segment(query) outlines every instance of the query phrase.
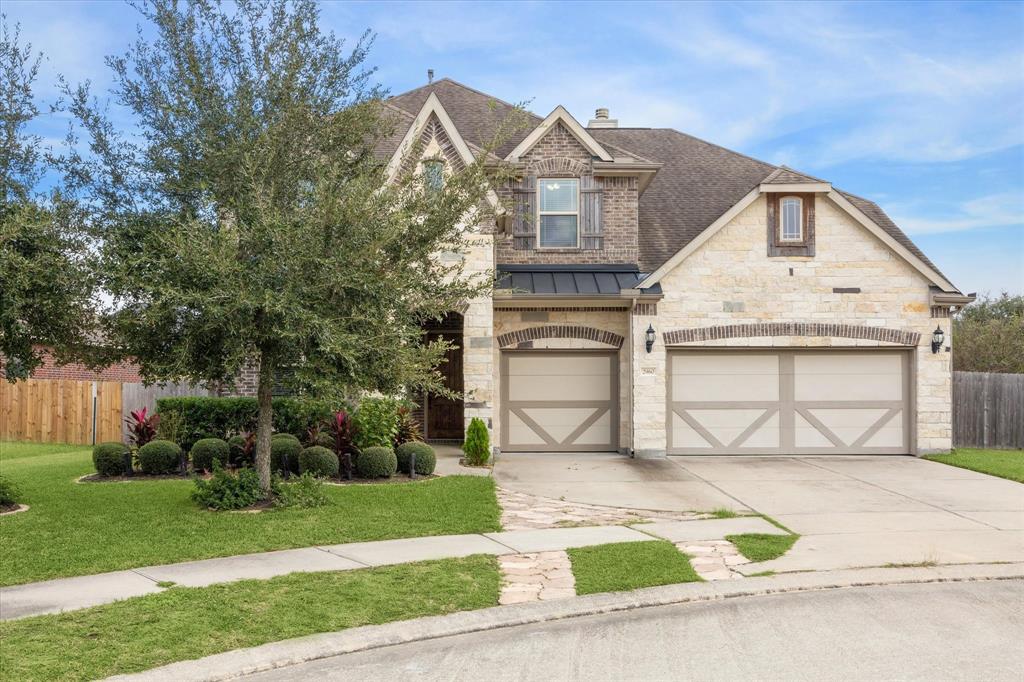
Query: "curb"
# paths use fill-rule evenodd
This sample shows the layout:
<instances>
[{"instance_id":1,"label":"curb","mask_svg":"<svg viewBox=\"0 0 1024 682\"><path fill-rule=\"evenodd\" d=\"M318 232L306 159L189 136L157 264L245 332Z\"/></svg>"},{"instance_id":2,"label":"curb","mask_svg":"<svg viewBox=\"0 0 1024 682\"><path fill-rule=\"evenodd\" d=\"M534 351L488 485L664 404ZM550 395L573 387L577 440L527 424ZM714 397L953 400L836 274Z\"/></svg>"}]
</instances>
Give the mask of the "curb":
<instances>
[{"instance_id":1,"label":"curb","mask_svg":"<svg viewBox=\"0 0 1024 682\"><path fill-rule=\"evenodd\" d=\"M627 592L590 595L569 599L502 606L319 634L213 655L200 659L174 663L140 673L114 676L108 680L144 682L215 681L227 680L325 658L394 645L502 628L651 607L717 601L728 599L869 586L995 580L1024 579L1024 563L1009 564L985 564L900 568L851 569L828 572L797 573L710 583L690 583L648 588Z\"/></svg>"}]
</instances>

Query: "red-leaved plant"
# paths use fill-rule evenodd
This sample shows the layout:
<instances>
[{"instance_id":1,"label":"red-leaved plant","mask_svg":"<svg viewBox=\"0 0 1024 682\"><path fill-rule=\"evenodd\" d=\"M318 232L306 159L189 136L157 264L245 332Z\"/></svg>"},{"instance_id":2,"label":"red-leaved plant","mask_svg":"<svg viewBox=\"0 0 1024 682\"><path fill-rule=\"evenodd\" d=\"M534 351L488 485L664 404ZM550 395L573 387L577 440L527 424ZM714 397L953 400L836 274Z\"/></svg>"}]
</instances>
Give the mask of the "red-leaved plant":
<instances>
[{"instance_id":1,"label":"red-leaved plant","mask_svg":"<svg viewBox=\"0 0 1024 682\"><path fill-rule=\"evenodd\" d=\"M143 446L155 439L159 422L159 414L148 415L146 406L141 409L130 412L130 416L124 420L128 427L128 438L131 444L138 448Z\"/></svg>"},{"instance_id":2,"label":"red-leaved plant","mask_svg":"<svg viewBox=\"0 0 1024 682\"><path fill-rule=\"evenodd\" d=\"M334 416L330 423L330 428L334 441L334 448L339 458L339 463L342 471L348 480L352 479L354 440L355 430L351 416L344 410L339 410Z\"/></svg>"}]
</instances>

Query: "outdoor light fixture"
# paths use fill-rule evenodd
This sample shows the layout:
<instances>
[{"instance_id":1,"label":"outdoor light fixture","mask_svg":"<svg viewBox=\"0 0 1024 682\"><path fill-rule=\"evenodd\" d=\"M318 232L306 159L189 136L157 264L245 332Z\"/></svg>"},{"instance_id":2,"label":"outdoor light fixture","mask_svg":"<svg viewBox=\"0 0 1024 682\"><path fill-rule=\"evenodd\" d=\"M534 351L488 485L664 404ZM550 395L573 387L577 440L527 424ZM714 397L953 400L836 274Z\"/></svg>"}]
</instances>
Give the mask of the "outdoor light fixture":
<instances>
[{"instance_id":1,"label":"outdoor light fixture","mask_svg":"<svg viewBox=\"0 0 1024 682\"><path fill-rule=\"evenodd\" d=\"M656 339L656 333L651 323L645 333L646 346L646 350L649 354L651 352Z\"/></svg>"},{"instance_id":2,"label":"outdoor light fixture","mask_svg":"<svg viewBox=\"0 0 1024 682\"><path fill-rule=\"evenodd\" d=\"M931 348L933 353L938 353L942 346L944 339L944 332L940 326L937 327L932 336Z\"/></svg>"}]
</instances>

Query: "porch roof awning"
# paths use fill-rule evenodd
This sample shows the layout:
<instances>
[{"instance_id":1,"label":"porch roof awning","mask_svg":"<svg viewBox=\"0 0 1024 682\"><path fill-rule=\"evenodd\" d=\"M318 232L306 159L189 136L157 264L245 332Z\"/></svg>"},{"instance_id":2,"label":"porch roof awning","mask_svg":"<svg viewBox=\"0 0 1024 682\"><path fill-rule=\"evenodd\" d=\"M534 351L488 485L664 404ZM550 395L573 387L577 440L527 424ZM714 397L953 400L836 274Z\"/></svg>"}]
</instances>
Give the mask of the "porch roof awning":
<instances>
[{"instance_id":1,"label":"porch roof awning","mask_svg":"<svg viewBox=\"0 0 1024 682\"><path fill-rule=\"evenodd\" d=\"M496 269L495 289L500 292L518 296L579 297L589 298L606 296L620 298L625 290L633 290L648 274L640 272L638 266L625 264L547 265L521 265L499 264ZM637 290L641 296L661 296L660 283L650 288Z\"/></svg>"}]
</instances>

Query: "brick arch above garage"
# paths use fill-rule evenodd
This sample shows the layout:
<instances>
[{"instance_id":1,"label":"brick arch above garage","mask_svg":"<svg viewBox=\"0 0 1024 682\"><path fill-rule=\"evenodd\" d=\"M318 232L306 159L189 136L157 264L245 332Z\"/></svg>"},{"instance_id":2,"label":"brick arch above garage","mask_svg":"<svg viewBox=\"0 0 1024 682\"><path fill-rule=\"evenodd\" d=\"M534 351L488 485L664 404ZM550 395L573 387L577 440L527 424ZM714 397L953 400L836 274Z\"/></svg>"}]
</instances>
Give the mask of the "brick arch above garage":
<instances>
[{"instance_id":1,"label":"brick arch above garage","mask_svg":"<svg viewBox=\"0 0 1024 682\"><path fill-rule=\"evenodd\" d=\"M921 333L891 328L833 323L787 322L774 322L711 326L698 328L670 330L662 333L665 345L673 345L736 338L771 337L783 336L830 337L870 340L906 346L916 346L920 341Z\"/></svg>"},{"instance_id":2,"label":"brick arch above garage","mask_svg":"<svg viewBox=\"0 0 1024 682\"><path fill-rule=\"evenodd\" d=\"M497 337L499 348L510 349L542 339L581 339L604 344L617 349L621 348L624 342L624 337L620 335L609 331L587 326L575 325L546 325L532 327L502 334Z\"/></svg>"}]
</instances>

